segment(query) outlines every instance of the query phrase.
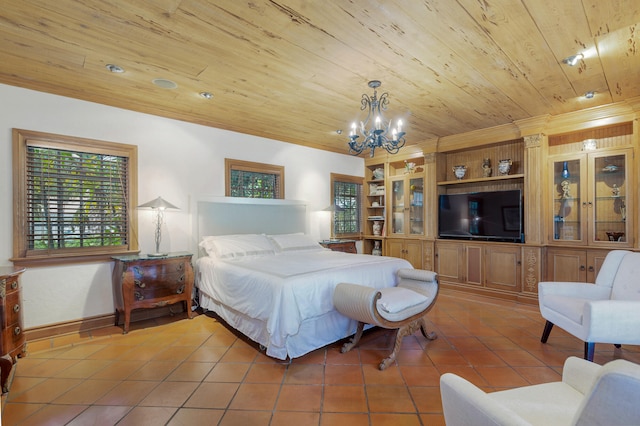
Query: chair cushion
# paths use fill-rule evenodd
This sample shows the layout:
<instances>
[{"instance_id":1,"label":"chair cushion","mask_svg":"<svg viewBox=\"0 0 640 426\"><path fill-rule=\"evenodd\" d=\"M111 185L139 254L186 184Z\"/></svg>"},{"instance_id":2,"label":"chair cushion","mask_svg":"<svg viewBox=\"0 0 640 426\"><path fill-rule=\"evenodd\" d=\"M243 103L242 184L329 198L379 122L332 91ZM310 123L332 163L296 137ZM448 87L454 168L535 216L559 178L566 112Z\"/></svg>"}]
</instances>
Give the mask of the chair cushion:
<instances>
[{"instance_id":1,"label":"chair cushion","mask_svg":"<svg viewBox=\"0 0 640 426\"><path fill-rule=\"evenodd\" d=\"M400 287L392 287L380 289L381 297L377 302L378 311L382 317L390 321L401 321L410 317L424 310L428 307L430 300L425 296L414 291Z\"/></svg>"},{"instance_id":2,"label":"chair cushion","mask_svg":"<svg viewBox=\"0 0 640 426\"><path fill-rule=\"evenodd\" d=\"M568 318L572 321L578 324L582 324L583 317L584 305L590 299L585 299L573 297L557 295L549 295L545 297L545 307L562 315Z\"/></svg>"},{"instance_id":3,"label":"chair cushion","mask_svg":"<svg viewBox=\"0 0 640 426\"><path fill-rule=\"evenodd\" d=\"M640 300L640 280L637 279L640 275L640 253L631 253L626 255L625 255L621 262L613 282L611 297L612 300Z\"/></svg>"}]
</instances>

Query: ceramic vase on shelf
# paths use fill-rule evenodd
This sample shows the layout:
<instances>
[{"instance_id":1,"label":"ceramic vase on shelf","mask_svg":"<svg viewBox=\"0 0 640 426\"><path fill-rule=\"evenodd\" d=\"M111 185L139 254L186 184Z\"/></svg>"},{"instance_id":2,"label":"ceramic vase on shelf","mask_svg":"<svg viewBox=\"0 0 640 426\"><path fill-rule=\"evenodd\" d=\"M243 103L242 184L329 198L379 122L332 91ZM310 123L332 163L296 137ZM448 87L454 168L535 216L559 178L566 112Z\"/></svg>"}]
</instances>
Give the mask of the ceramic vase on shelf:
<instances>
[{"instance_id":1,"label":"ceramic vase on shelf","mask_svg":"<svg viewBox=\"0 0 640 426\"><path fill-rule=\"evenodd\" d=\"M380 241L375 241L374 244L374 246L372 250L372 255L381 256L382 254L381 246L380 245Z\"/></svg>"},{"instance_id":2,"label":"ceramic vase on shelf","mask_svg":"<svg viewBox=\"0 0 640 426\"><path fill-rule=\"evenodd\" d=\"M454 176L459 180L463 179L466 173L467 168L466 167L465 165L457 165L452 167L452 169L454 173Z\"/></svg>"},{"instance_id":3,"label":"ceramic vase on shelf","mask_svg":"<svg viewBox=\"0 0 640 426\"><path fill-rule=\"evenodd\" d=\"M381 234L382 226L382 222L380 221L374 221L373 224L373 235L378 236L382 235Z\"/></svg>"},{"instance_id":4,"label":"ceramic vase on shelf","mask_svg":"<svg viewBox=\"0 0 640 426\"><path fill-rule=\"evenodd\" d=\"M561 173L561 177L564 179L568 179L570 176L570 174L568 170L568 162L566 161L564 162L563 163L563 168Z\"/></svg>"},{"instance_id":5,"label":"ceramic vase on shelf","mask_svg":"<svg viewBox=\"0 0 640 426\"><path fill-rule=\"evenodd\" d=\"M498 171L500 175L505 176L509 174L512 163L512 159L503 159L499 161L498 167Z\"/></svg>"}]
</instances>

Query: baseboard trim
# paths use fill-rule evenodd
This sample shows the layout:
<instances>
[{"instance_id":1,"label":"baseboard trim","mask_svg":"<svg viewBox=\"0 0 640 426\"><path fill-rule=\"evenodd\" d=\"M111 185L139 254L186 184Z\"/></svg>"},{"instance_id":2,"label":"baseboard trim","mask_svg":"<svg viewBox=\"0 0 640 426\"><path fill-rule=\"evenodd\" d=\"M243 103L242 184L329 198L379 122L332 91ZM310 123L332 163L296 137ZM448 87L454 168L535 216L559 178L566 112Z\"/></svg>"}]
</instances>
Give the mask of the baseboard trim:
<instances>
[{"instance_id":1,"label":"baseboard trim","mask_svg":"<svg viewBox=\"0 0 640 426\"><path fill-rule=\"evenodd\" d=\"M115 326L115 313L90 317L77 320L46 325L44 326L31 328L24 331L27 342L57 337L63 335L89 333L93 330ZM174 305L158 308L131 311L131 322L153 319L164 316L184 312L183 304L179 303ZM123 315L121 315L120 322L118 325L122 325Z\"/></svg>"}]
</instances>

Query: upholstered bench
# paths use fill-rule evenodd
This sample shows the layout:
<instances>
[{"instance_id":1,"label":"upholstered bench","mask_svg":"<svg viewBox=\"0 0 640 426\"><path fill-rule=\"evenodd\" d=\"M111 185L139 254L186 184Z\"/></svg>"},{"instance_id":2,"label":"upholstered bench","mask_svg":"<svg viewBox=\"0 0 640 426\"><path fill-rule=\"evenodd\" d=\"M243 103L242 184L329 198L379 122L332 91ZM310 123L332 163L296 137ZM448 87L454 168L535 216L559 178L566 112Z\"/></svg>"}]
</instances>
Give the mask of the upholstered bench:
<instances>
[{"instance_id":1,"label":"upholstered bench","mask_svg":"<svg viewBox=\"0 0 640 426\"><path fill-rule=\"evenodd\" d=\"M434 304L438 294L437 274L431 271L412 269L401 269L397 271L399 281L396 287L377 289L359 284L341 283L336 286L333 298L334 305L341 314L358 321L357 331L351 340L343 345L341 352L347 352L356 346L362 335L365 324L369 324L388 329L396 329L395 344L392 353L379 364L380 370L384 370L396 359L403 337L413 334L419 328L424 337L430 340L437 338L437 334L427 332L424 317Z\"/></svg>"}]
</instances>

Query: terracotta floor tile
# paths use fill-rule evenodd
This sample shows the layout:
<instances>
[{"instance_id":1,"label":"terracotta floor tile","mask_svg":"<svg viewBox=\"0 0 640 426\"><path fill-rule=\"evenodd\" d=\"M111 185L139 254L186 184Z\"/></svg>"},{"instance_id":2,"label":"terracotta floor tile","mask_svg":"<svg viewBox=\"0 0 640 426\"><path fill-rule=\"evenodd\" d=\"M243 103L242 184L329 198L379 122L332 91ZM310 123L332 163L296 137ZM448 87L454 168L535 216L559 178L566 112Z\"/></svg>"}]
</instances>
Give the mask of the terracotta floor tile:
<instances>
[{"instance_id":1,"label":"terracotta floor tile","mask_svg":"<svg viewBox=\"0 0 640 426\"><path fill-rule=\"evenodd\" d=\"M120 381L114 380L86 380L69 390L54 400L53 403L58 404L76 404L89 405L94 403L113 389L120 384Z\"/></svg>"},{"instance_id":2,"label":"terracotta floor tile","mask_svg":"<svg viewBox=\"0 0 640 426\"><path fill-rule=\"evenodd\" d=\"M400 365L400 371L405 382L409 386L439 386L440 373L435 367L430 365L428 366Z\"/></svg>"},{"instance_id":3,"label":"terracotta floor tile","mask_svg":"<svg viewBox=\"0 0 640 426\"><path fill-rule=\"evenodd\" d=\"M418 412L423 413L442 413L442 405L439 386L437 387L431 387L413 386L409 387L409 391L417 408Z\"/></svg>"},{"instance_id":4,"label":"terracotta floor tile","mask_svg":"<svg viewBox=\"0 0 640 426\"><path fill-rule=\"evenodd\" d=\"M201 382L211 371L215 364L210 362L183 362L168 376L166 380L173 381L194 381Z\"/></svg>"},{"instance_id":5,"label":"terracotta floor tile","mask_svg":"<svg viewBox=\"0 0 640 426\"><path fill-rule=\"evenodd\" d=\"M167 424L167 426L203 425L217 425L224 413L224 410L214 409L204 409L180 408L174 415L171 420Z\"/></svg>"},{"instance_id":6,"label":"terracotta floor tile","mask_svg":"<svg viewBox=\"0 0 640 426\"><path fill-rule=\"evenodd\" d=\"M148 394L138 405L142 406L169 407L181 407L184 403L193 393L200 383L196 382L174 382L166 381L161 383Z\"/></svg>"},{"instance_id":7,"label":"terracotta floor tile","mask_svg":"<svg viewBox=\"0 0 640 426\"><path fill-rule=\"evenodd\" d=\"M129 380L144 381L144 380L157 381L165 380L181 363L178 361L149 361L143 365L129 376L128 377Z\"/></svg>"},{"instance_id":8,"label":"terracotta floor tile","mask_svg":"<svg viewBox=\"0 0 640 426\"><path fill-rule=\"evenodd\" d=\"M346 412L363 413L368 411L367 403L364 386L344 385L325 385L324 387L323 412Z\"/></svg>"},{"instance_id":9,"label":"terracotta floor tile","mask_svg":"<svg viewBox=\"0 0 640 426\"><path fill-rule=\"evenodd\" d=\"M315 412L319 413L321 405L323 389L321 385L283 385L280 390L276 406L276 411L294 411Z\"/></svg>"},{"instance_id":10,"label":"terracotta floor tile","mask_svg":"<svg viewBox=\"0 0 640 426\"><path fill-rule=\"evenodd\" d=\"M203 408L224 409L228 408L230 402L238 390L239 384L235 383L202 383L194 392L190 398L185 402L184 407L195 408Z\"/></svg>"},{"instance_id":11,"label":"terracotta floor tile","mask_svg":"<svg viewBox=\"0 0 640 426\"><path fill-rule=\"evenodd\" d=\"M260 363L253 363L243 377L246 383L282 383L284 379L287 370L287 366L275 363L268 364ZM218 364L217 367L226 364ZM241 364L247 366L246 364Z\"/></svg>"},{"instance_id":12,"label":"terracotta floor tile","mask_svg":"<svg viewBox=\"0 0 640 426\"><path fill-rule=\"evenodd\" d=\"M383 413L385 414L372 413L370 417L371 417L371 426L417 426L421 425L419 416L415 414L393 414Z\"/></svg>"},{"instance_id":13,"label":"terracotta floor tile","mask_svg":"<svg viewBox=\"0 0 640 426\"><path fill-rule=\"evenodd\" d=\"M341 341L289 361L270 358L251 341L230 331L225 325L208 315L198 315L191 320L179 315L136 323L129 334L123 336L121 326L33 342L26 357L18 361L10 392L4 396L3 424L39 425L48 423L79 425L107 424L152 424L290 425L444 425L439 388L440 375L449 372L465 378L482 389L490 391L560 380L563 364L568 356L582 357L583 342L560 329L554 329L547 345L539 341L544 322L536 307L443 290L437 303L427 316L428 328L439 333L436 340L428 341L418 332L404 338L396 361L384 371L378 370L379 362L390 354L394 342L393 331L380 329L367 330L359 346L344 354L340 352ZM617 350L611 345L596 345L595 362L601 364L620 357L640 364L640 346L624 346Z\"/></svg>"},{"instance_id":14,"label":"terracotta floor tile","mask_svg":"<svg viewBox=\"0 0 640 426\"><path fill-rule=\"evenodd\" d=\"M126 414L124 418L118 422L118 426L138 426L143 424L154 425L161 425L166 424L173 415L177 409L174 407L147 407L139 406L134 408Z\"/></svg>"},{"instance_id":15,"label":"terracotta floor tile","mask_svg":"<svg viewBox=\"0 0 640 426\"><path fill-rule=\"evenodd\" d=\"M511 367L490 367L478 366L476 368L478 372L487 382L489 386L502 388L523 386L528 385L528 382Z\"/></svg>"},{"instance_id":16,"label":"terracotta floor tile","mask_svg":"<svg viewBox=\"0 0 640 426\"><path fill-rule=\"evenodd\" d=\"M219 426L245 426L249 425L254 426L268 426L271 420L272 414L270 411L257 411L235 410L227 410L219 423Z\"/></svg>"},{"instance_id":17,"label":"terracotta floor tile","mask_svg":"<svg viewBox=\"0 0 640 426\"><path fill-rule=\"evenodd\" d=\"M316 364L292 364L288 366L284 383L289 384L322 384L324 376L324 366Z\"/></svg>"},{"instance_id":18,"label":"terracotta floor tile","mask_svg":"<svg viewBox=\"0 0 640 426\"><path fill-rule=\"evenodd\" d=\"M144 381L124 381L115 387L105 395L95 402L96 405L123 405L134 406L138 404L152 391L160 384L160 382Z\"/></svg>"},{"instance_id":19,"label":"terracotta floor tile","mask_svg":"<svg viewBox=\"0 0 640 426\"><path fill-rule=\"evenodd\" d=\"M256 364L242 363L217 363L212 368L204 379L207 382L232 382L239 383L244 380L250 367Z\"/></svg>"},{"instance_id":20,"label":"terracotta floor tile","mask_svg":"<svg viewBox=\"0 0 640 426\"><path fill-rule=\"evenodd\" d=\"M320 426L343 426L347 425L352 426L370 426L369 415L368 413L338 413L322 412Z\"/></svg>"},{"instance_id":21,"label":"terracotta floor tile","mask_svg":"<svg viewBox=\"0 0 640 426\"><path fill-rule=\"evenodd\" d=\"M398 413L416 413L416 408L406 386L378 385L367 385L365 389L370 413L387 413L391 412Z\"/></svg>"},{"instance_id":22,"label":"terracotta floor tile","mask_svg":"<svg viewBox=\"0 0 640 426\"><path fill-rule=\"evenodd\" d=\"M65 426L73 426L114 425L116 424L131 411L132 407L126 406L96 406L94 405L89 407Z\"/></svg>"},{"instance_id":23,"label":"terracotta floor tile","mask_svg":"<svg viewBox=\"0 0 640 426\"><path fill-rule=\"evenodd\" d=\"M361 365L357 363L357 365L325 365L324 384L353 384L360 385L364 383L364 378Z\"/></svg>"},{"instance_id":24,"label":"terracotta floor tile","mask_svg":"<svg viewBox=\"0 0 640 426\"><path fill-rule=\"evenodd\" d=\"M64 379L50 378L34 386L27 391L22 393L14 398L12 398L12 402L31 403L49 403L61 396L63 394L82 383L82 380L78 379Z\"/></svg>"},{"instance_id":25,"label":"terracotta floor tile","mask_svg":"<svg viewBox=\"0 0 640 426\"><path fill-rule=\"evenodd\" d=\"M88 378L107 367L115 361L105 360L79 360L77 363L62 371L56 374L55 377L60 378L82 378L80 379Z\"/></svg>"},{"instance_id":26,"label":"terracotta floor tile","mask_svg":"<svg viewBox=\"0 0 640 426\"><path fill-rule=\"evenodd\" d=\"M87 409L87 406L79 405L46 405L25 420L22 424L27 425L65 425L76 417L85 410ZM3 424L9 424L7 420L3 420Z\"/></svg>"},{"instance_id":27,"label":"terracotta floor tile","mask_svg":"<svg viewBox=\"0 0 640 426\"><path fill-rule=\"evenodd\" d=\"M237 392L230 404L229 408L233 410L266 410L270 411L274 409L275 403L277 399L280 388L280 384L265 384L243 383L239 387Z\"/></svg>"},{"instance_id":28,"label":"terracotta floor tile","mask_svg":"<svg viewBox=\"0 0 640 426\"><path fill-rule=\"evenodd\" d=\"M320 412L291 412L275 411L271 420L270 426L281 426L304 425L306 426L319 425L320 421Z\"/></svg>"}]
</instances>

